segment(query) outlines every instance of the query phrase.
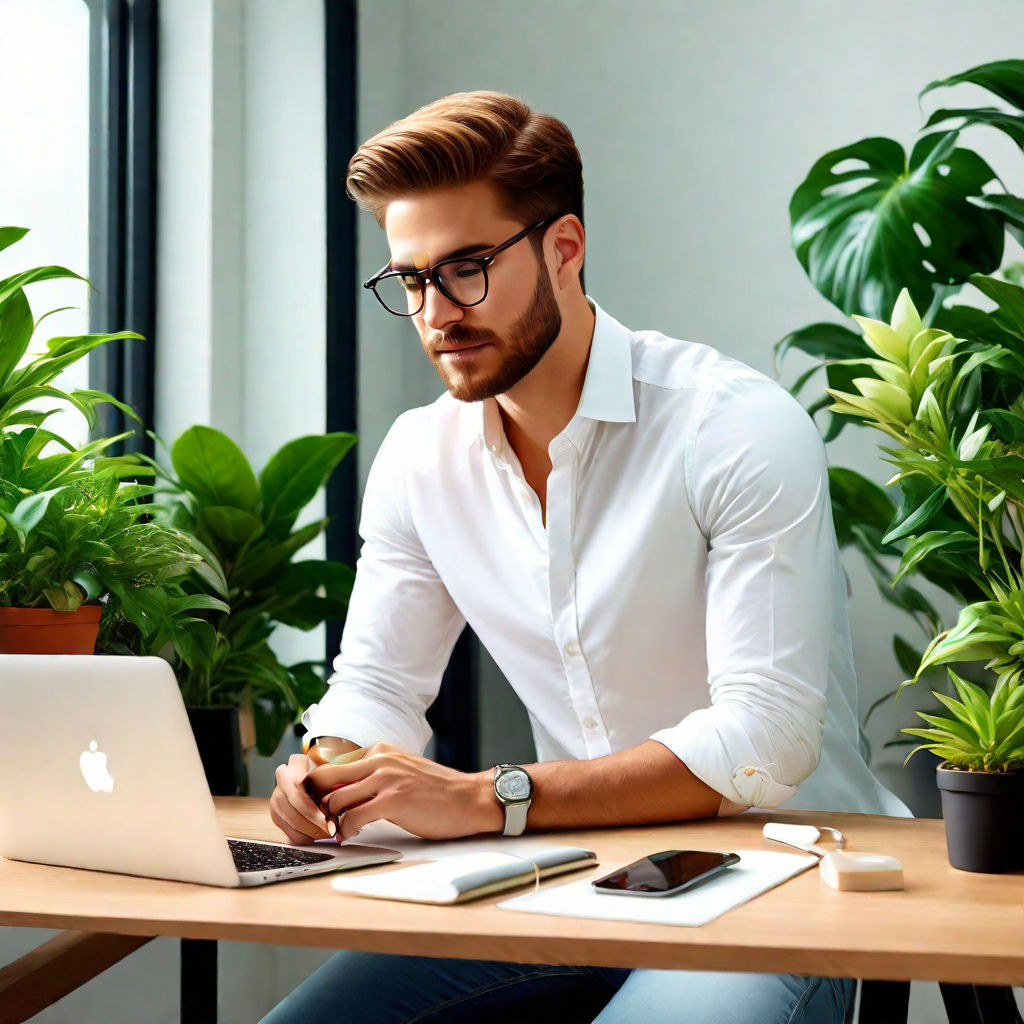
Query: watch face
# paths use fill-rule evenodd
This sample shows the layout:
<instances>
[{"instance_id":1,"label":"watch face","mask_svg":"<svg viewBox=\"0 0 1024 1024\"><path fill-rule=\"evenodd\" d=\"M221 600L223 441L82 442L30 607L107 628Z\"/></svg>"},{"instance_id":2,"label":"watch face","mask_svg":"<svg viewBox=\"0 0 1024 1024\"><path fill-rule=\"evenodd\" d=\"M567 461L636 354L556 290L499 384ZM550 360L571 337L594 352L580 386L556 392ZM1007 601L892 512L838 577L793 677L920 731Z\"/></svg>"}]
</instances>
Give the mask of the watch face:
<instances>
[{"instance_id":1,"label":"watch face","mask_svg":"<svg viewBox=\"0 0 1024 1024\"><path fill-rule=\"evenodd\" d=\"M516 801L528 799L532 792L532 783L527 773L519 768L515 770L506 771L500 774L495 783L495 788L498 794L502 799Z\"/></svg>"}]
</instances>

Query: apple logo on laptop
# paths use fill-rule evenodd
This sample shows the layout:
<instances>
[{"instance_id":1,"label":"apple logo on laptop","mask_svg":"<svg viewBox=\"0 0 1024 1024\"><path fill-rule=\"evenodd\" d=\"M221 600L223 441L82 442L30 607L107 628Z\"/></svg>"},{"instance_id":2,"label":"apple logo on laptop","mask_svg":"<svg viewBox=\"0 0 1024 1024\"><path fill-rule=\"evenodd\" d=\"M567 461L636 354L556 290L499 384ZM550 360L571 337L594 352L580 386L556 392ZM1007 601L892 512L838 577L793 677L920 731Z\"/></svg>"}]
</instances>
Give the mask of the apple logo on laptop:
<instances>
[{"instance_id":1,"label":"apple logo on laptop","mask_svg":"<svg viewBox=\"0 0 1024 1024\"><path fill-rule=\"evenodd\" d=\"M80 754L80 769L85 782L93 792L112 792L114 785L114 780L107 767L107 755L98 749L98 743L94 740L89 743L89 749Z\"/></svg>"}]
</instances>

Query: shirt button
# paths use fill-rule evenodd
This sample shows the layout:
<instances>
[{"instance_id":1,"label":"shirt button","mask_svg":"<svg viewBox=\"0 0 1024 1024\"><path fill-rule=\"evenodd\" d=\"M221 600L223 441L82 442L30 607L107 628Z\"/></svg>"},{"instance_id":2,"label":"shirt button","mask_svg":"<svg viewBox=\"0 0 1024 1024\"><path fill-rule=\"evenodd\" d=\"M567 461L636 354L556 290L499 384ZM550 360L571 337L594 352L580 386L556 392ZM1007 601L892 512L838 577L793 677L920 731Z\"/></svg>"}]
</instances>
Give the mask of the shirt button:
<instances>
[{"instance_id":1,"label":"shirt button","mask_svg":"<svg viewBox=\"0 0 1024 1024\"><path fill-rule=\"evenodd\" d=\"M489 445L489 448L492 453L497 453L498 449L498 445L493 443Z\"/></svg>"},{"instance_id":2,"label":"shirt button","mask_svg":"<svg viewBox=\"0 0 1024 1024\"><path fill-rule=\"evenodd\" d=\"M598 724L596 720L592 717L588 717L582 723L585 728L589 730L593 730L598 728Z\"/></svg>"},{"instance_id":3,"label":"shirt button","mask_svg":"<svg viewBox=\"0 0 1024 1024\"><path fill-rule=\"evenodd\" d=\"M565 645L565 653L571 657L578 657L581 653L581 648L575 641L571 641Z\"/></svg>"}]
</instances>

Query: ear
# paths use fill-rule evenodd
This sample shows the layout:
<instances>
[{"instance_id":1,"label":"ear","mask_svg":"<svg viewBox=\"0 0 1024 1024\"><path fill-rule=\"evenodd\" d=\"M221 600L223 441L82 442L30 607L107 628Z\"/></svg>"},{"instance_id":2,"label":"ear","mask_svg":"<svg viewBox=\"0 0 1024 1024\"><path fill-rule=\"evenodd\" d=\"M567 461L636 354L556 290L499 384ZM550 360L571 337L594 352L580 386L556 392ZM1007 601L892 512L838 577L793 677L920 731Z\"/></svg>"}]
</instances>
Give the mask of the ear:
<instances>
[{"instance_id":1,"label":"ear","mask_svg":"<svg viewBox=\"0 0 1024 1024\"><path fill-rule=\"evenodd\" d=\"M554 271L558 283L563 289L579 281L585 254L585 233L582 223L575 215L567 215L555 224L550 243L553 247Z\"/></svg>"}]
</instances>

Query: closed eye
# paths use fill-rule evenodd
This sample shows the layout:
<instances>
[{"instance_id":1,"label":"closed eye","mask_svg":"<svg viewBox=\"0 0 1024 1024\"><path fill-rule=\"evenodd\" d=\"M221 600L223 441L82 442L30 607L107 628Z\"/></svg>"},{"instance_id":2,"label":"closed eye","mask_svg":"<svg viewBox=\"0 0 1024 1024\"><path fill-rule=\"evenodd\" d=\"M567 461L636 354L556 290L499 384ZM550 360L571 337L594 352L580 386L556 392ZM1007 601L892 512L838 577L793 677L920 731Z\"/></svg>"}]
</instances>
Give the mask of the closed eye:
<instances>
[{"instance_id":1,"label":"closed eye","mask_svg":"<svg viewBox=\"0 0 1024 1024\"><path fill-rule=\"evenodd\" d=\"M477 277L481 275L483 271L479 264L473 263L461 263L449 268L449 273L460 279L467 279Z\"/></svg>"}]
</instances>

